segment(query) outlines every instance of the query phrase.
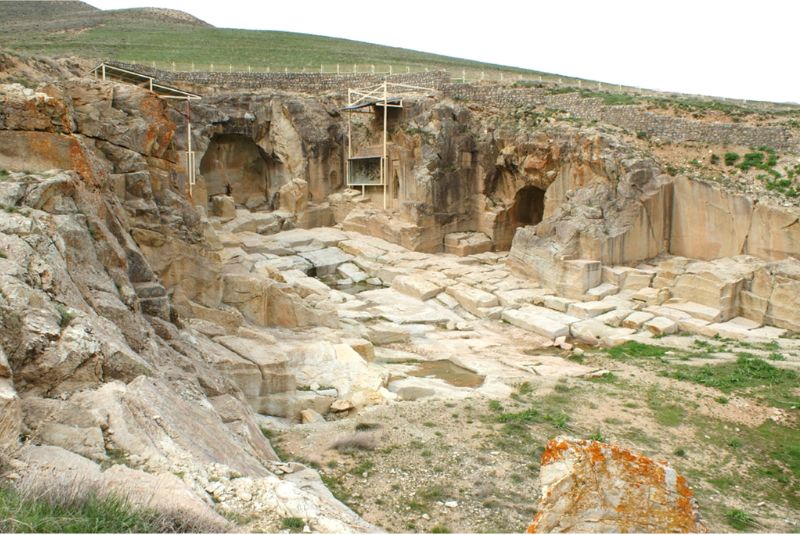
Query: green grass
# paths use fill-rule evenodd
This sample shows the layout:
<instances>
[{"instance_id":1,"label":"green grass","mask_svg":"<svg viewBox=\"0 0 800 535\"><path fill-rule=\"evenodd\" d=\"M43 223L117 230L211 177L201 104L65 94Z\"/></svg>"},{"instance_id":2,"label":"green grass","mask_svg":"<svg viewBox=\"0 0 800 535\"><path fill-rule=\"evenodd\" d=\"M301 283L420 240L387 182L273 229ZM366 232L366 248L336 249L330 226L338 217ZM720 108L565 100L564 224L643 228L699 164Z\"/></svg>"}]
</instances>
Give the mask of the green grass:
<instances>
[{"instance_id":1,"label":"green grass","mask_svg":"<svg viewBox=\"0 0 800 535\"><path fill-rule=\"evenodd\" d=\"M281 524L282 529L286 529L294 533L301 532L306 523L300 518L294 517L286 517L282 519Z\"/></svg>"},{"instance_id":2,"label":"green grass","mask_svg":"<svg viewBox=\"0 0 800 535\"><path fill-rule=\"evenodd\" d=\"M630 360L644 358L655 358L662 357L670 350L668 348L646 344L634 341L628 341L623 344L604 350L611 358L619 360Z\"/></svg>"},{"instance_id":3,"label":"green grass","mask_svg":"<svg viewBox=\"0 0 800 535\"><path fill-rule=\"evenodd\" d=\"M56 304L56 309L59 314L60 319L59 324L62 329L68 326L75 317L75 313L71 311L63 305L59 303Z\"/></svg>"},{"instance_id":4,"label":"green grass","mask_svg":"<svg viewBox=\"0 0 800 535\"><path fill-rule=\"evenodd\" d=\"M189 521L175 517L171 518L154 511L133 509L126 501L118 498L99 498L94 495L85 496L78 500L60 500L66 503L60 503L56 500L38 499L25 499L12 490L0 487L0 532L7 533L123 533L127 532L140 533L190 531L197 529Z\"/></svg>"},{"instance_id":5,"label":"green grass","mask_svg":"<svg viewBox=\"0 0 800 535\"><path fill-rule=\"evenodd\" d=\"M10 13L0 13L0 40L6 48L37 54L68 54L97 59L112 59L125 62L156 63L159 68L170 70L172 62L176 62L179 69L188 70L193 62L197 70L209 70L209 64L215 64L215 70L227 71L229 63L246 72L248 66L263 72L268 66L274 71L280 70L318 72L323 63L329 72L335 72L337 63L343 72L352 72L353 64L358 64L359 72L368 72L373 64L379 70L386 70L386 65L393 65L396 72L404 72L407 66L413 71L443 69L459 77L463 68L474 73L480 71L503 72L508 75L545 73L423 52L344 39L297 33L263 30L248 30L206 27L146 16L135 10L114 13L101 12L80 16L64 16L62 22L44 12L27 13L14 19ZM67 28L81 31L62 31Z\"/></svg>"},{"instance_id":6,"label":"green grass","mask_svg":"<svg viewBox=\"0 0 800 535\"><path fill-rule=\"evenodd\" d=\"M739 509L730 509L726 511L725 516L727 523L736 530L741 531L749 530L753 525L753 520L751 514Z\"/></svg>"},{"instance_id":7,"label":"green grass","mask_svg":"<svg viewBox=\"0 0 800 535\"><path fill-rule=\"evenodd\" d=\"M758 398L775 407L788 408L800 408L800 398L795 392L798 382L798 375L795 371L775 367L767 361L753 357L748 353L739 353L736 361L722 364L697 366L679 365L665 375L676 379L693 382L718 389L727 394L734 393Z\"/></svg>"}]
</instances>

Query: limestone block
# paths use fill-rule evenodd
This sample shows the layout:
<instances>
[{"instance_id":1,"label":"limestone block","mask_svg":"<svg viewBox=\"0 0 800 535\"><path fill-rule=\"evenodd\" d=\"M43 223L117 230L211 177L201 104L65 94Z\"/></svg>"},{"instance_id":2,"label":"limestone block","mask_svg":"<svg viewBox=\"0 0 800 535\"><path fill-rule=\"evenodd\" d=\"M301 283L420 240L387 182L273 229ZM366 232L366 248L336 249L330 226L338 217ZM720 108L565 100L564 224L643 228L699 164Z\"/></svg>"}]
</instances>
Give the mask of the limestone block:
<instances>
[{"instance_id":1,"label":"limestone block","mask_svg":"<svg viewBox=\"0 0 800 535\"><path fill-rule=\"evenodd\" d=\"M753 204L750 199L742 195L731 194L709 183L681 178L675 180L674 187L673 210L670 243L670 253L677 255L705 260L741 254L744 251L751 225L753 210ZM718 230L725 229L724 233Z\"/></svg>"},{"instance_id":2,"label":"limestone block","mask_svg":"<svg viewBox=\"0 0 800 535\"><path fill-rule=\"evenodd\" d=\"M600 300L608 296L616 294L619 290L618 286L609 282L603 282L597 286L588 290L584 296L584 300L591 301Z\"/></svg>"},{"instance_id":3,"label":"limestone block","mask_svg":"<svg viewBox=\"0 0 800 535\"><path fill-rule=\"evenodd\" d=\"M737 315L737 297L744 284L744 278L741 274L727 270L723 266L712 264L698 268L695 272L688 272L677 277L675 284L672 288L672 295L676 298L680 298L720 310L720 319L724 321Z\"/></svg>"},{"instance_id":4,"label":"limestone block","mask_svg":"<svg viewBox=\"0 0 800 535\"><path fill-rule=\"evenodd\" d=\"M563 262L563 271L556 286L558 293L565 296L578 299L590 289L598 286L601 282L601 270L602 266L599 261L589 260L569 260Z\"/></svg>"},{"instance_id":5,"label":"limestone block","mask_svg":"<svg viewBox=\"0 0 800 535\"><path fill-rule=\"evenodd\" d=\"M652 281L655 277L655 273L651 271L640 270L631 268L632 269L625 271L624 280L621 286L622 290L638 290L650 286Z\"/></svg>"},{"instance_id":6,"label":"limestone block","mask_svg":"<svg viewBox=\"0 0 800 535\"><path fill-rule=\"evenodd\" d=\"M567 314L583 319L592 318L611 311L616 308L616 306L600 301L589 301L587 302L571 303L567 309Z\"/></svg>"},{"instance_id":7,"label":"limestone block","mask_svg":"<svg viewBox=\"0 0 800 535\"><path fill-rule=\"evenodd\" d=\"M643 310L652 314L655 316L662 316L671 319L676 322L685 319L691 318L693 316L687 312L670 307L652 305L644 308Z\"/></svg>"},{"instance_id":8,"label":"limestone block","mask_svg":"<svg viewBox=\"0 0 800 535\"><path fill-rule=\"evenodd\" d=\"M306 259L297 255L290 255L288 256L282 256L274 258L270 258L256 262L252 271L263 272L267 274L275 273L279 273L286 270L299 270L307 274L311 273L315 267Z\"/></svg>"},{"instance_id":9,"label":"limestone block","mask_svg":"<svg viewBox=\"0 0 800 535\"><path fill-rule=\"evenodd\" d=\"M374 347L371 341L361 338L345 338L341 341L347 344L367 361L370 362L374 361L375 356L374 353Z\"/></svg>"},{"instance_id":10,"label":"limestone block","mask_svg":"<svg viewBox=\"0 0 800 535\"><path fill-rule=\"evenodd\" d=\"M657 335L662 335L673 334L677 332L678 326L676 322L666 317L656 317L644 323L644 327L649 331Z\"/></svg>"},{"instance_id":11,"label":"limestone block","mask_svg":"<svg viewBox=\"0 0 800 535\"><path fill-rule=\"evenodd\" d=\"M528 305L516 310L512 309L503 310L502 319L518 327L541 335L547 338L554 339L560 336L569 336L569 325L577 321L578 318L542 307Z\"/></svg>"},{"instance_id":12,"label":"limestone block","mask_svg":"<svg viewBox=\"0 0 800 535\"><path fill-rule=\"evenodd\" d=\"M392 288L406 295L422 300L430 299L442 292L444 288L434 283L419 276L411 275L402 275L394 278L391 284Z\"/></svg>"},{"instance_id":13,"label":"limestone block","mask_svg":"<svg viewBox=\"0 0 800 535\"><path fill-rule=\"evenodd\" d=\"M543 299L544 295L548 294L549 290L539 289L529 289L524 288L520 289L516 289L503 291L496 291L495 294L498 298L500 305L505 306L516 306L524 304L535 304L538 299Z\"/></svg>"},{"instance_id":14,"label":"limestone block","mask_svg":"<svg viewBox=\"0 0 800 535\"><path fill-rule=\"evenodd\" d=\"M691 301L686 301L682 299L670 299L662 305L666 308L669 308L681 311L686 313L693 317L711 322L718 322L721 318L721 313L718 309L707 306Z\"/></svg>"},{"instance_id":15,"label":"limestone block","mask_svg":"<svg viewBox=\"0 0 800 535\"><path fill-rule=\"evenodd\" d=\"M370 276L363 272L356 264L349 262L345 262L337 267L337 274L343 277L351 280L355 283L363 282Z\"/></svg>"},{"instance_id":16,"label":"limestone block","mask_svg":"<svg viewBox=\"0 0 800 535\"><path fill-rule=\"evenodd\" d=\"M638 290L632 297L633 300L645 302L649 305L661 305L670 298L670 291L666 288L658 288L646 287Z\"/></svg>"},{"instance_id":17,"label":"limestone block","mask_svg":"<svg viewBox=\"0 0 800 535\"><path fill-rule=\"evenodd\" d=\"M623 338L631 335L636 331L628 328L617 328L609 326L597 319L591 318L576 322L570 325L570 333L572 337L585 343L592 345L601 345L611 347L624 342Z\"/></svg>"},{"instance_id":18,"label":"limestone block","mask_svg":"<svg viewBox=\"0 0 800 535\"><path fill-rule=\"evenodd\" d=\"M638 311L634 312L625 318L622 322L622 326L627 328L636 329L640 329L643 325L654 317L653 314L646 312Z\"/></svg>"},{"instance_id":19,"label":"limestone block","mask_svg":"<svg viewBox=\"0 0 800 535\"><path fill-rule=\"evenodd\" d=\"M401 327L395 324L387 322L378 322L370 325L367 334L368 339L376 346L407 342L410 338L409 332Z\"/></svg>"},{"instance_id":20,"label":"limestone block","mask_svg":"<svg viewBox=\"0 0 800 535\"><path fill-rule=\"evenodd\" d=\"M620 327L624 319L628 317L634 310L627 308L619 308L597 316L596 315L595 319L613 327Z\"/></svg>"},{"instance_id":21,"label":"limestone block","mask_svg":"<svg viewBox=\"0 0 800 535\"><path fill-rule=\"evenodd\" d=\"M310 409L304 409L300 411L300 418L302 424L309 424L325 422L325 420L323 416L314 410L309 408Z\"/></svg>"},{"instance_id":22,"label":"limestone block","mask_svg":"<svg viewBox=\"0 0 800 535\"><path fill-rule=\"evenodd\" d=\"M342 264L351 260L352 256L344 252L340 249L336 247L329 247L322 249L311 251L298 253L298 255L311 263L316 276L322 276L335 274L337 267Z\"/></svg>"},{"instance_id":23,"label":"limestone block","mask_svg":"<svg viewBox=\"0 0 800 535\"><path fill-rule=\"evenodd\" d=\"M752 217L752 221L747 238L745 252L765 259L776 260L793 257L800 258L800 226L797 222L800 216L796 207L783 207L771 206L765 203L760 203L755 206Z\"/></svg>"},{"instance_id":24,"label":"limestone block","mask_svg":"<svg viewBox=\"0 0 800 535\"><path fill-rule=\"evenodd\" d=\"M709 327L709 322L691 317L678 320L679 330L695 334L709 337L713 337L716 332L714 329Z\"/></svg>"},{"instance_id":25,"label":"limestone block","mask_svg":"<svg viewBox=\"0 0 800 535\"><path fill-rule=\"evenodd\" d=\"M461 256L467 256L492 251L494 245L491 239L481 232L462 232L458 233L450 233L445 235L444 240L444 245L445 253Z\"/></svg>"},{"instance_id":26,"label":"limestone block","mask_svg":"<svg viewBox=\"0 0 800 535\"><path fill-rule=\"evenodd\" d=\"M561 312L566 312L569 306L573 303L575 303L575 300L562 297L554 295L546 295L543 299L543 305L548 308Z\"/></svg>"},{"instance_id":27,"label":"limestone block","mask_svg":"<svg viewBox=\"0 0 800 535\"><path fill-rule=\"evenodd\" d=\"M216 195L212 197L211 215L215 216L221 219L222 222L226 222L231 220L236 217L236 210L234 201L232 197L225 195Z\"/></svg>"},{"instance_id":28,"label":"limestone block","mask_svg":"<svg viewBox=\"0 0 800 535\"><path fill-rule=\"evenodd\" d=\"M443 305L449 309L455 308L459 303L451 296L445 292L442 292L437 295L435 299Z\"/></svg>"},{"instance_id":29,"label":"limestone block","mask_svg":"<svg viewBox=\"0 0 800 535\"><path fill-rule=\"evenodd\" d=\"M497 306L499 302L496 296L490 293L462 284L447 287L446 292L458 301L460 305L473 314L478 315L478 309Z\"/></svg>"},{"instance_id":30,"label":"limestone block","mask_svg":"<svg viewBox=\"0 0 800 535\"><path fill-rule=\"evenodd\" d=\"M609 533L635 532L640 533L685 532L694 533L707 531L700 519L699 510L687 481L665 462L656 462L640 454L618 446L594 441L558 437L549 441L542 456L540 475L541 495L537 513L528 529L528 533L558 533L562 532Z\"/></svg>"},{"instance_id":31,"label":"limestone block","mask_svg":"<svg viewBox=\"0 0 800 535\"><path fill-rule=\"evenodd\" d=\"M794 332L800 332L800 281L794 280L788 280L784 281L776 281L769 299L768 309L766 316L766 323L778 327L784 328Z\"/></svg>"}]
</instances>

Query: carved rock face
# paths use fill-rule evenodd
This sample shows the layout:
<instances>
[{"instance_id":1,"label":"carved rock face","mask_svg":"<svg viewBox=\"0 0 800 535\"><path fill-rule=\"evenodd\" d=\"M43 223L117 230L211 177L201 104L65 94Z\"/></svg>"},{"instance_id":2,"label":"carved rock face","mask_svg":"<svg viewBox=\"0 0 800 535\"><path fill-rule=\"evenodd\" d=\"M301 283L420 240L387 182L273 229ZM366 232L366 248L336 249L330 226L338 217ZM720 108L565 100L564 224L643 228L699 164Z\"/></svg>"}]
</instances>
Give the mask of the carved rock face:
<instances>
[{"instance_id":1,"label":"carved rock face","mask_svg":"<svg viewBox=\"0 0 800 535\"><path fill-rule=\"evenodd\" d=\"M705 532L693 494L684 477L680 475L664 461L656 461L621 447L590 440L581 440L559 437L549 441L542 457L541 480L542 494L539 510L528 529L528 533L570 532Z\"/></svg>"}]
</instances>

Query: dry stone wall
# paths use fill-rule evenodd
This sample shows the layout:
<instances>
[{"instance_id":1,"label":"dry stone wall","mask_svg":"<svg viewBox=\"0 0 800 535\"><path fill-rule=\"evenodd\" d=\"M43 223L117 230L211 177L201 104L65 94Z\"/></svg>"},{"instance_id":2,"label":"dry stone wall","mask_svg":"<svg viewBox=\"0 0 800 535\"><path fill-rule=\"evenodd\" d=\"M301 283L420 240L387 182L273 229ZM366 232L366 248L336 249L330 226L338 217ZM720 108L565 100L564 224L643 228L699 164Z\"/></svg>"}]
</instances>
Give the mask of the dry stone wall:
<instances>
[{"instance_id":1,"label":"dry stone wall","mask_svg":"<svg viewBox=\"0 0 800 535\"><path fill-rule=\"evenodd\" d=\"M644 132L650 136L678 143L697 141L718 145L755 146L765 145L781 150L800 151L800 140L789 128L778 126L757 126L731 123L707 122L678 117L662 115L648 111L641 105L605 105L602 99L582 97L579 93L549 94L544 88L512 88L495 85L471 84L447 84L442 91L450 98L503 108L514 107L533 107L547 109L563 110L580 119L606 123L625 128L633 132Z\"/></svg>"},{"instance_id":2,"label":"dry stone wall","mask_svg":"<svg viewBox=\"0 0 800 535\"><path fill-rule=\"evenodd\" d=\"M185 83L231 89L262 89L266 88L284 91L307 93L313 94L331 92L346 92L348 88L378 84L386 80L392 82L439 89L449 82L449 75L443 71L438 71L392 74L351 73L347 74L259 72L173 72L150 68L146 66L114 62L110 64L147 75L167 84L178 84Z\"/></svg>"}]
</instances>

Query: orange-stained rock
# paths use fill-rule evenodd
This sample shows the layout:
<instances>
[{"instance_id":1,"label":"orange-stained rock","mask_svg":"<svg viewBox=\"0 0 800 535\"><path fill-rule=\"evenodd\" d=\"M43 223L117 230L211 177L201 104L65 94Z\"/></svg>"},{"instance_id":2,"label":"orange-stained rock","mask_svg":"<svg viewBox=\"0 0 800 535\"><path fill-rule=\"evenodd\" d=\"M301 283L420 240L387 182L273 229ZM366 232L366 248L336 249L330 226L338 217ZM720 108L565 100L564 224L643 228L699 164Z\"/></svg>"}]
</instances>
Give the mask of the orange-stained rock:
<instances>
[{"instance_id":1,"label":"orange-stained rock","mask_svg":"<svg viewBox=\"0 0 800 535\"><path fill-rule=\"evenodd\" d=\"M528 533L567 532L707 532L700 518L698 507L686 480L664 461L654 461L647 457L618 446L594 441L559 437L549 441L542 456L540 477L542 493L537 513L528 529Z\"/></svg>"}]
</instances>

